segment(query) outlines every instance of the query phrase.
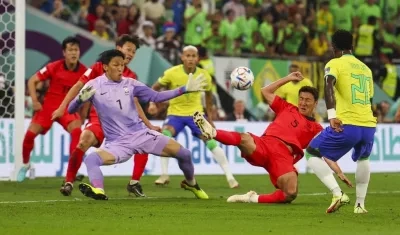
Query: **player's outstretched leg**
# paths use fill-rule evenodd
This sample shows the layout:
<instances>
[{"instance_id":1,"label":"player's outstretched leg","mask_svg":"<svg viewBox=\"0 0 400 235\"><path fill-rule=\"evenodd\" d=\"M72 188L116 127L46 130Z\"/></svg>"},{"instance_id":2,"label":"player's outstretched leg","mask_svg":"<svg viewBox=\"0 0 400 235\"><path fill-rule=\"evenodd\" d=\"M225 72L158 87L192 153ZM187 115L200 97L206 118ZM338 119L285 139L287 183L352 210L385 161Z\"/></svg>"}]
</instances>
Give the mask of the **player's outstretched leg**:
<instances>
[{"instance_id":1,"label":"player's outstretched leg","mask_svg":"<svg viewBox=\"0 0 400 235\"><path fill-rule=\"evenodd\" d=\"M73 183L76 179L77 173L82 163L84 154L91 146L95 146L98 144L98 140L92 131L88 130L85 130L81 133L78 145L71 152L70 159L69 157L67 172L66 177L59 191L65 196L70 196L72 192L73 188Z\"/></svg>"},{"instance_id":2,"label":"player's outstretched leg","mask_svg":"<svg viewBox=\"0 0 400 235\"><path fill-rule=\"evenodd\" d=\"M175 157L178 161L178 165L184 174L185 178L181 183L181 187L194 193L197 198L202 199L208 199L208 195L200 188L194 177L194 168L193 163L191 157L191 152L187 149L182 146L177 142L174 139L168 138L167 142L163 148L161 152L160 156L167 157ZM163 137L166 138L168 137Z\"/></svg>"},{"instance_id":3,"label":"player's outstretched leg","mask_svg":"<svg viewBox=\"0 0 400 235\"><path fill-rule=\"evenodd\" d=\"M103 164L103 161L98 152L93 152L87 156L84 161L86 165L87 169L88 175L91 185L89 184L83 183L79 184L79 190L86 196L92 198L96 200L108 200L108 198L105 193L104 190L104 178L102 172L100 168ZM104 151L100 150L101 151L104 153Z\"/></svg>"},{"instance_id":4,"label":"player's outstretched leg","mask_svg":"<svg viewBox=\"0 0 400 235\"><path fill-rule=\"evenodd\" d=\"M135 196L140 197L146 197L146 196L143 192L143 191L142 187L140 183L140 179L143 174L145 170L145 167L147 163L148 159L148 154L135 154L134 157L134 165L131 179L127 186L127 190L129 193L133 193Z\"/></svg>"},{"instance_id":5,"label":"player's outstretched leg","mask_svg":"<svg viewBox=\"0 0 400 235\"><path fill-rule=\"evenodd\" d=\"M369 212L365 209L365 207L364 203L367 192L369 182L370 178L370 167L369 158L362 158L357 161L356 178L356 202L354 208L354 213L365 213Z\"/></svg>"},{"instance_id":6,"label":"player's outstretched leg","mask_svg":"<svg viewBox=\"0 0 400 235\"><path fill-rule=\"evenodd\" d=\"M319 156L318 150L312 149L314 148L309 147L306 152L307 164L314 172L319 179L323 182L328 189L332 192L333 196L332 201L329 207L327 208L326 213L332 213L338 210L342 206L348 204L350 201L349 197L344 193L342 191L332 173L332 171L325 161Z\"/></svg>"},{"instance_id":7,"label":"player's outstretched leg","mask_svg":"<svg viewBox=\"0 0 400 235\"><path fill-rule=\"evenodd\" d=\"M24 181L27 172L30 168L30 155L34 147L34 141L37 135L43 131L43 129L40 125L35 123L31 123L25 135L23 142L23 164L19 170L17 174L17 181L20 182Z\"/></svg>"}]
</instances>

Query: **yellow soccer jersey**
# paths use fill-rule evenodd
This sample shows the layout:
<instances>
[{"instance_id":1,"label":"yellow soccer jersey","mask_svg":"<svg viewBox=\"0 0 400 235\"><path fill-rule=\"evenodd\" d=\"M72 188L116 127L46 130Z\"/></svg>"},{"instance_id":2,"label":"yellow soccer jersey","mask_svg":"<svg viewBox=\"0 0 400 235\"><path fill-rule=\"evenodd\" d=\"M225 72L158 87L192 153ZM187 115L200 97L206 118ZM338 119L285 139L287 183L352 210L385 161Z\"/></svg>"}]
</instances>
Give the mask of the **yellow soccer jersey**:
<instances>
[{"instance_id":1,"label":"yellow soccer jersey","mask_svg":"<svg viewBox=\"0 0 400 235\"><path fill-rule=\"evenodd\" d=\"M313 86L312 81L306 78L296 83L292 82L290 82L284 85L280 88L278 89L277 94L278 95L289 103L294 104L292 105L298 106L298 93L301 87L306 86Z\"/></svg>"},{"instance_id":2,"label":"yellow soccer jersey","mask_svg":"<svg viewBox=\"0 0 400 235\"><path fill-rule=\"evenodd\" d=\"M175 98L170 100L167 115L186 116L190 116L197 111L203 113L203 106L201 100L201 92L191 92ZM185 86L188 80L188 74L184 70L183 65L177 65L165 71L163 77L159 78L158 82L169 89L174 89L183 86ZM206 70L197 67L193 76L196 77L201 74L203 74L207 81L206 91L210 91L212 86L212 78Z\"/></svg>"},{"instance_id":3,"label":"yellow soccer jersey","mask_svg":"<svg viewBox=\"0 0 400 235\"><path fill-rule=\"evenodd\" d=\"M336 81L334 89L335 93L337 118L342 121L343 124L347 124L368 127L376 127L377 121L372 112L370 100L374 94L374 84L371 70L362 62L352 55L344 55L339 58L332 59L325 65L325 75L331 75L335 77Z\"/></svg>"}]
</instances>

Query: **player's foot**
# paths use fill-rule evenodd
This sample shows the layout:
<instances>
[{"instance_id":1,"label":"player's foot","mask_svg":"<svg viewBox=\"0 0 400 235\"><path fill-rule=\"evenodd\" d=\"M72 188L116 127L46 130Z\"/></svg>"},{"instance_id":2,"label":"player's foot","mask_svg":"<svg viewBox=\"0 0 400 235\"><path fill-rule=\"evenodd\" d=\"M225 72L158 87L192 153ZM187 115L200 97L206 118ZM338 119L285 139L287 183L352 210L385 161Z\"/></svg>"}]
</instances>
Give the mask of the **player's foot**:
<instances>
[{"instance_id":1,"label":"player's foot","mask_svg":"<svg viewBox=\"0 0 400 235\"><path fill-rule=\"evenodd\" d=\"M63 183L60 189L61 194L63 194L65 196L70 196L73 190L73 184L70 182L63 182Z\"/></svg>"},{"instance_id":2,"label":"player's foot","mask_svg":"<svg viewBox=\"0 0 400 235\"><path fill-rule=\"evenodd\" d=\"M168 175L161 175L155 182L156 185L168 185L170 181L170 179Z\"/></svg>"},{"instance_id":3,"label":"player's foot","mask_svg":"<svg viewBox=\"0 0 400 235\"><path fill-rule=\"evenodd\" d=\"M228 180L229 187L232 188L238 188L239 187L239 183L234 179L229 179L231 180Z\"/></svg>"},{"instance_id":4,"label":"player's foot","mask_svg":"<svg viewBox=\"0 0 400 235\"><path fill-rule=\"evenodd\" d=\"M27 171L30 169L30 165L29 163L27 164L23 164L19 170L17 176L17 181L20 182L24 181L25 180Z\"/></svg>"},{"instance_id":5,"label":"player's foot","mask_svg":"<svg viewBox=\"0 0 400 235\"><path fill-rule=\"evenodd\" d=\"M146 197L146 196L143 192L141 184L138 182L133 183L132 181L130 182L129 182L127 186L127 190L129 193L133 193L136 197Z\"/></svg>"},{"instance_id":6,"label":"player's foot","mask_svg":"<svg viewBox=\"0 0 400 235\"><path fill-rule=\"evenodd\" d=\"M359 214L368 213L368 212L365 208L360 205L360 203L358 203L354 208L354 213Z\"/></svg>"},{"instance_id":7,"label":"player's foot","mask_svg":"<svg viewBox=\"0 0 400 235\"><path fill-rule=\"evenodd\" d=\"M201 189L197 183L193 186L189 185L184 179L181 183L181 188L188 190L194 193L196 197L196 198L201 199L209 199L208 195Z\"/></svg>"},{"instance_id":8,"label":"player's foot","mask_svg":"<svg viewBox=\"0 0 400 235\"><path fill-rule=\"evenodd\" d=\"M193 116L194 121L196 125L200 130L203 135L208 139L213 139L216 135L216 130L204 117L201 113L197 112L195 112Z\"/></svg>"},{"instance_id":9,"label":"player's foot","mask_svg":"<svg viewBox=\"0 0 400 235\"><path fill-rule=\"evenodd\" d=\"M85 176L81 174L80 174L75 177L75 181L77 181L82 182Z\"/></svg>"},{"instance_id":10,"label":"player's foot","mask_svg":"<svg viewBox=\"0 0 400 235\"><path fill-rule=\"evenodd\" d=\"M108 198L106 194L105 196L104 190L100 188L95 188L92 186L88 184L84 183L80 183L79 185L79 189L82 193L84 195L87 197L94 198L92 199L99 200L108 200Z\"/></svg>"},{"instance_id":11,"label":"player's foot","mask_svg":"<svg viewBox=\"0 0 400 235\"><path fill-rule=\"evenodd\" d=\"M342 195L338 196L332 198L332 202L328 209L327 208L326 213L332 213L336 211L342 206L348 204L350 201L349 197L344 193L342 191Z\"/></svg>"},{"instance_id":12,"label":"player's foot","mask_svg":"<svg viewBox=\"0 0 400 235\"><path fill-rule=\"evenodd\" d=\"M249 191L248 193L241 195L236 195L230 196L227 200L227 202L231 202L229 203L236 202L245 203L249 203L251 202L250 199L253 195L257 195L257 193L253 191Z\"/></svg>"}]
</instances>

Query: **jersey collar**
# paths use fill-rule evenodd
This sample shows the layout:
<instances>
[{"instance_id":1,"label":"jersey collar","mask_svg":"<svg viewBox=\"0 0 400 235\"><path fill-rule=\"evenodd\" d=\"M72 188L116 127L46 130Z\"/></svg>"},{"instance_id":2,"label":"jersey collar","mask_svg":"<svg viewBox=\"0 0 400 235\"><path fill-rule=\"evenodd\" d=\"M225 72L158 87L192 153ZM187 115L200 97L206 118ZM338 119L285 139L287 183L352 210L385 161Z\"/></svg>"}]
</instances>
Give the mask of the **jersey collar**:
<instances>
[{"instance_id":1,"label":"jersey collar","mask_svg":"<svg viewBox=\"0 0 400 235\"><path fill-rule=\"evenodd\" d=\"M80 68L81 65L79 60L77 63L77 65L73 71L74 72L78 72ZM65 59L63 65L64 65L64 69L68 71L69 70L67 66Z\"/></svg>"},{"instance_id":2,"label":"jersey collar","mask_svg":"<svg viewBox=\"0 0 400 235\"><path fill-rule=\"evenodd\" d=\"M304 116L307 120L315 122L317 120L315 118L307 116Z\"/></svg>"},{"instance_id":3,"label":"jersey collar","mask_svg":"<svg viewBox=\"0 0 400 235\"><path fill-rule=\"evenodd\" d=\"M184 66L182 63L182 70L187 74L188 74L184 68ZM197 70L197 66L196 66L194 71L193 74L195 74Z\"/></svg>"}]
</instances>

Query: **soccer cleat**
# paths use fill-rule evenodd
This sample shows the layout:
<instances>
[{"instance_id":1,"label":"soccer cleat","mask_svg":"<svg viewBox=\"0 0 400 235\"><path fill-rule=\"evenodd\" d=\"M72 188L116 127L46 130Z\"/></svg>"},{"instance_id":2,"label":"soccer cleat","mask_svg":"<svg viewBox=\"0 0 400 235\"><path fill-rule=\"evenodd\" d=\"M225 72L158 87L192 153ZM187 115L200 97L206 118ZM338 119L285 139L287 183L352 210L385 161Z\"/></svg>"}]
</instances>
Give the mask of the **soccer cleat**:
<instances>
[{"instance_id":1,"label":"soccer cleat","mask_svg":"<svg viewBox=\"0 0 400 235\"><path fill-rule=\"evenodd\" d=\"M204 117L201 113L197 112L195 112L193 116L194 122L204 136L208 139L213 139L216 135L216 130Z\"/></svg>"},{"instance_id":2,"label":"soccer cleat","mask_svg":"<svg viewBox=\"0 0 400 235\"><path fill-rule=\"evenodd\" d=\"M168 185L170 181L170 179L168 175L161 175L155 182L156 185Z\"/></svg>"},{"instance_id":3,"label":"soccer cleat","mask_svg":"<svg viewBox=\"0 0 400 235\"><path fill-rule=\"evenodd\" d=\"M327 208L326 213L332 213L336 211L342 206L348 204L350 201L349 197L344 193L342 191L342 195L338 196L332 198L332 202L328 209Z\"/></svg>"},{"instance_id":4,"label":"soccer cleat","mask_svg":"<svg viewBox=\"0 0 400 235\"><path fill-rule=\"evenodd\" d=\"M181 183L181 188L191 191L195 194L196 198L201 199L209 199L208 195L201 189L197 183L193 186L189 185L184 179Z\"/></svg>"},{"instance_id":5,"label":"soccer cleat","mask_svg":"<svg viewBox=\"0 0 400 235\"><path fill-rule=\"evenodd\" d=\"M239 183L234 179L229 179L231 180L228 180L229 187L232 188L238 188L239 187Z\"/></svg>"},{"instance_id":6,"label":"soccer cleat","mask_svg":"<svg viewBox=\"0 0 400 235\"><path fill-rule=\"evenodd\" d=\"M127 191L130 193L132 193L137 197L146 197L146 196L143 192L141 184L138 182L133 184L129 183L128 183L127 187Z\"/></svg>"},{"instance_id":7,"label":"soccer cleat","mask_svg":"<svg viewBox=\"0 0 400 235\"><path fill-rule=\"evenodd\" d=\"M250 199L252 196L257 195L257 193L253 191L249 191L248 193L241 195L236 195L230 196L227 200L227 202L232 203L232 202L249 203L251 202Z\"/></svg>"},{"instance_id":8,"label":"soccer cleat","mask_svg":"<svg viewBox=\"0 0 400 235\"><path fill-rule=\"evenodd\" d=\"M106 194L105 196L104 190L99 188L95 188L92 186L88 184L84 183L80 183L79 185L79 189L82 193L84 196L92 198L96 200L108 200L108 198Z\"/></svg>"},{"instance_id":9,"label":"soccer cleat","mask_svg":"<svg viewBox=\"0 0 400 235\"><path fill-rule=\"evenodd\" d=\"M358 203L354 208L354 213L357 214L361 214L368 213L368 212L365 208L360 205L360 203Z\"/></svg>"},{"instance_id":10,"label":"soccer cleat","mask_svg":"<svg viewBox=\"0 0 400 235\"><path fill-rule=\"evenodd\" d=\"M23 164L18 172L17 177L17 181L20 182L24 181L25 180L27 171L30 169L30 165L29 163L27 164Z\"/></svg>"},{"instance_id":11,"label":"soccer cleat","mask_svg":"<svg viewBox=\"0 0 400 235\"><path fill-rule=\"evenodd\" d=\"M73 190L73 184L70 182L63 182L63 183L60 189L61 194L63 194L65 196L70 196Z\"/></svg>"}]
</instances>

